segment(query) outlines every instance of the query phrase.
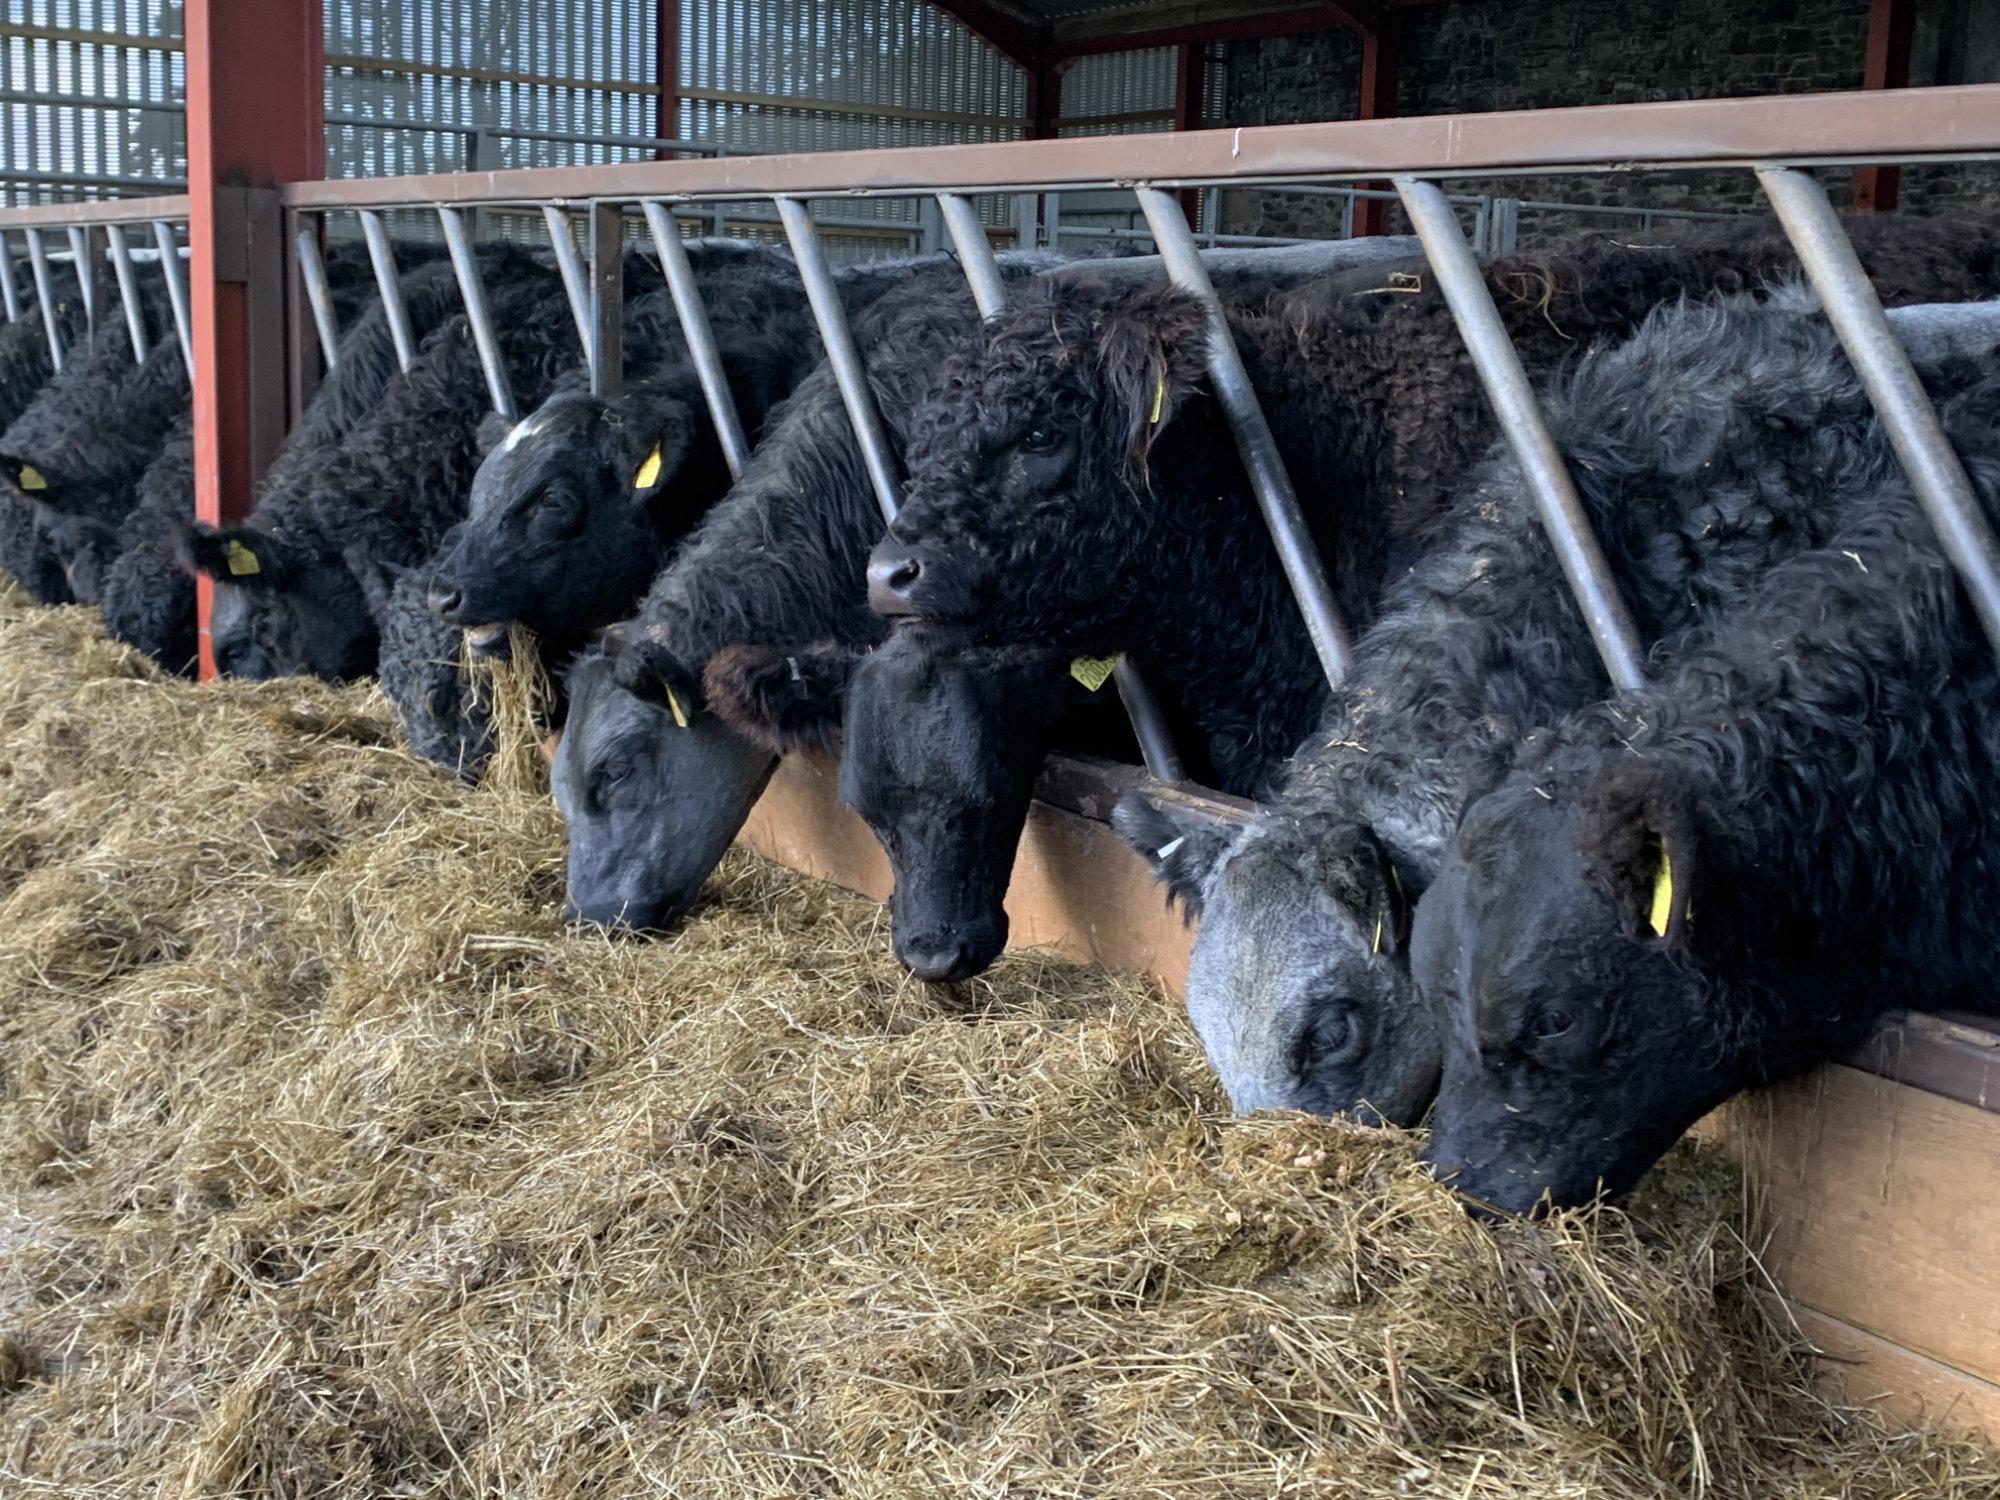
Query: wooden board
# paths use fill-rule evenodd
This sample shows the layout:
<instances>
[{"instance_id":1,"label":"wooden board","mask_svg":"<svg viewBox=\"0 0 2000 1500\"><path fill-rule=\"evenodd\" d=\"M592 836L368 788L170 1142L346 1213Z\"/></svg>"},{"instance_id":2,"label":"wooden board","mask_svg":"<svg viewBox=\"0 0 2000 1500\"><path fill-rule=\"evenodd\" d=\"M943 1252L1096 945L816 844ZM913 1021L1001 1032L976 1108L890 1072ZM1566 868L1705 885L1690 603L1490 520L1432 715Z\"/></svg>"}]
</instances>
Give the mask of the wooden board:
<instances>
[{"instance_id":1,"label":"wooden board","mask_svg":"<svg viewBox=\"0 0 2000 1500\"><path fill-rule=\"evenodd\" d=\"M2000 1387L1904 1348L1802 1304L1791 1303L1787 1310L1802 1335L1821 1353L1814 1366L1827 1395L1843 1403L1874 1408L1895 1422L2000 1442Z\"/></svg>"},{"instance_id":2,"label":"wooden board","mask_svg":"<svg viewBox=\"0 0 2000 1500\"><path fill-rule=\"evenodd\" d=\"M1710 1121L1710 1133L1741 1158L1768 1243L1766 1262L1780 1286L1793 1300L1914 1353L2000 1385L2000 1115L1842 1066L1829 1066L1790 1084L1734 1101Z\"/></svg>"}]
</instances>

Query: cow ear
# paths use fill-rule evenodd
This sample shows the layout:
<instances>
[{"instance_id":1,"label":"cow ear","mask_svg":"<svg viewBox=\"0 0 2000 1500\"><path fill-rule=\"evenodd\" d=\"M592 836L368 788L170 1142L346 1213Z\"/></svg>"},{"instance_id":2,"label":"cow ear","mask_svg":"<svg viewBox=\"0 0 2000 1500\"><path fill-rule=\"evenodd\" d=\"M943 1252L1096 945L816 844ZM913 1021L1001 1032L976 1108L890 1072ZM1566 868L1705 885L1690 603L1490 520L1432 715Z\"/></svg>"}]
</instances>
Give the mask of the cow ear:
<instances>
[{"instance_id":1,"label":"cow ear","mask_svg":"<svg viewBox=\"0 0 2000 1500\"><path fill-rule=\"evenodd\" d=\"M1320 851L1323 858L1322 877L1330 894L1363 921L1370 933L1373 953L1394 957L1406 947L1415 906L1403 876L1386 846L1365 825L1345 824L1328 831Z\"/></svg>"},{"instance_id":2,"label":"cow ear","mask_svg":"<svg viewBox=\"0 0 2000 1500\"><path fill-rule=\"evenodd\" d=\"M343 551L343 560L361 588L370 613L378 629L385 627L388 620L391 598L395 589L414 569L373 554L358 544Z\"/></svg>"},{"instance_id":3,"label":"cow ear","mask_svg":"<svg viewBox=\"0 0 2000 1500\"><path fill-rule=\"evenodd\" d=\"M52 503L62 487L59 477L29 459L13 454L0 454L0 474L18 495L31 501Z\"/></svg>"},{"instance_id":4,"label":"cow ear","mask_svg":"<svg viewBox=\"0 0 2000 1500\"><path fill-rule=\"evenodd\" d=\"M289 571L284 546L272 535L247 526L217 527L195 521L182 534L180 553L185 567L219 581L247 588L284 588Z\"/></svg>"},{"instance_id":5,"label":"cow ear","mask_svg":"<svg viewBox=\"0 0 2000 1500\"><path fill-rule=\"evenodd\" d=\"M1699 877L1699 841L1689 801L1655 776L1621 768L1592 792L1585 835L1589 849L1604 868L1629 934L1644 942L1680 947L1686 943L1694 889Z\"/></svg>"},{"instance_id":6,"label":"cow ear","mask_svg":"<svg viewBox=\"0 0 2000 1500\"><path fill-rule=\"evenodd\" d=\"M1155 879L1166 887L1169 899L1179 903L1189 918L1200 915L1203 887L1232 840L1232 831L1210 820L1135 792L1128 792L1115 805L1112 816L1113 827L1148 864Z\"/></svg>"},{"instance_id":7,"label":"cow ear","mask_svg":"<svg viewBox=\"0 0 2000 1500\"><path fill-rule=\"evenodd\" d=\"M722 720L752 742L779 755L811 750L832 751L838 744L848 681L859 654L838 643L828 642L790 652L765 647L735 646L723 649L711 659L704 676L704 692L709 705Z\"/></svg>"},{"instance_id":8,"label":"cow ear","mask_svg":"<svg viewBox=\"0 0 2000 1500\"><path fill-rule=\"evenodd\" d=\"M666 491L683 468L692 447L694 432L690 411L682 402L669 400L660 404L643 423L623 425L619 447L622 467L636 504L648 508Z\"/></svg>"},{"instance_id":9,"label":"cow ear","mask_svg":"<svg viewBox=\"0 0 2000 1500\"><path fill-rule=\"evenodd\" d=\"M1122 301L1099 316L1096 352L1106 391L1111 432L1135 466L1143 473L1151 447L1199 384L1205 353L1206 326L1200 306L1181 293L1151 292Z\"/></svg>"}]
</instances>

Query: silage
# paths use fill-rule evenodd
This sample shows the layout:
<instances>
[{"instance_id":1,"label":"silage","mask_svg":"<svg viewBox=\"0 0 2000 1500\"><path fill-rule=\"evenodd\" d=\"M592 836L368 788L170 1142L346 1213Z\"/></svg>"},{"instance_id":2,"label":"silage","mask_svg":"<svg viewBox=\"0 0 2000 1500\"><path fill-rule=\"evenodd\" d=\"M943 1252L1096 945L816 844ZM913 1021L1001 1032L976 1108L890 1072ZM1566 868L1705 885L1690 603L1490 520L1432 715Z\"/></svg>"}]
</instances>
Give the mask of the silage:
<instances>
[{"instance_id":1,"label":"silage","mask_svg":"<svg viewBox=\"0 0 2000 1500\"><path fill-rule=\"evenodd\" d=\"M0 1491L67 1495L988 1496L1990 1497L1999 1478L1987 1455L1826 1408L1756 1297L1757 1270L1733 1230L1736 1185L1719 1163L1678 1155L1636 1211L1487 1228L1417 1173L1405 1135L1290 1117L1228 1123L1182 1018L1151 984L1017 954L977 984L933 990L898 976L878 909L736 853L691 921L668 941L618 944L561 929L561 832L547 801L507 786L470 790L406 757L374 695L293 682L199 688L161 680L73 611L39 610L0 600L0 1458Z\"/></svg>"}]
</instances>

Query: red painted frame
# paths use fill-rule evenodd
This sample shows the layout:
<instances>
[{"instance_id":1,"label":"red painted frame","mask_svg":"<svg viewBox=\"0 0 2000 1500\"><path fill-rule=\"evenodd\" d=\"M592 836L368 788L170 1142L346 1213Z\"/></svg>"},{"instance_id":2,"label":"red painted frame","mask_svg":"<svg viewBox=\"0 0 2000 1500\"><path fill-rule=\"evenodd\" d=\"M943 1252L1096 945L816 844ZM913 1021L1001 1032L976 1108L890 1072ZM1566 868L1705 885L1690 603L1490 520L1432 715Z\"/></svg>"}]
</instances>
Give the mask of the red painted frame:
<instances>
[{"instance_id":1,"label":"red painted frame","mask_svg":"<svg viewBox=\"0 0 2000 1500\"><path fill-rule=\"evenodd\" d=\"M1898 89L1908 87L1915 22L1916 0L1871 0L1864 70L1863 88L1871 90ZM1893 211L1897 206L1901 168L1892 165L1858 167L1854 181L1853 207L1861 211Z\"/></svg>"},{"instance_id":2,"label":"red painted frame","mask_svg":"<svg viewBox=\"0 0 2000 1500\"><path fill-rule=\"evenodd\" d=\"M185 19L187 130L196 517L216 525L248 513L257 479L281 435L285 405L283 339L282 290L267 278L283 259L269 253L279 223L274 189L281 183L323 177L325 68L321 0L187 0ZM205 579L198 583L201 672L206 679L215 672L208 632L211 591Z\"/></svg>"}]
</instances>

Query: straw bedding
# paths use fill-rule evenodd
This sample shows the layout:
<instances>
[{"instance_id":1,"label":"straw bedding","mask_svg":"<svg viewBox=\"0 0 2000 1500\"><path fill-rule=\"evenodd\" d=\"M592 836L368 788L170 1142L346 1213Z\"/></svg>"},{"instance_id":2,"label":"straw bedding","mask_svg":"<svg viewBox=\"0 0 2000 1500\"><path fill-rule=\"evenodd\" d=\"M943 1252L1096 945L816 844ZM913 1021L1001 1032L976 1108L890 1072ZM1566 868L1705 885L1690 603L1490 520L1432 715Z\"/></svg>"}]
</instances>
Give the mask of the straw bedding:
<instances>
[{"instance_id":1,"label":"straw bedding","mask_svg":"<svg viewBox=\"0 0 2000 1500\"><path fill-rule=\"evenodd\" d=\"M1482 1227L1414 1170L1407 1136L1292 1117L1227 1123L1173 1003L1145 983L1016 954L983 983L933 991L897 975L876 908L737 854L687 927L670 941L612 944L560 929L561 833L546 799L515 787L468 790L399 751L385 707L367 691L287 683L200 688L161 680L76 611L36 610L5 596L0 617L0 1494L81 1496L974 1496L1983 1497L2000 1483L1992 1455L1829 1409L1811 1395L1797 1350L1758 1310L1755 1267L1731 1230L1737 1187L1719 1163L1680 1153L1634 1208L1536 1226Z\"/></svg>"}]
</instances>

